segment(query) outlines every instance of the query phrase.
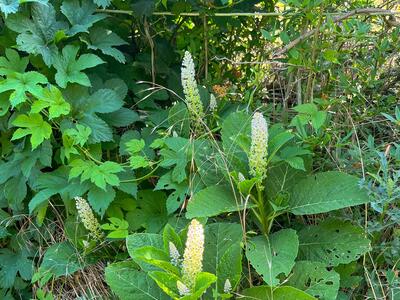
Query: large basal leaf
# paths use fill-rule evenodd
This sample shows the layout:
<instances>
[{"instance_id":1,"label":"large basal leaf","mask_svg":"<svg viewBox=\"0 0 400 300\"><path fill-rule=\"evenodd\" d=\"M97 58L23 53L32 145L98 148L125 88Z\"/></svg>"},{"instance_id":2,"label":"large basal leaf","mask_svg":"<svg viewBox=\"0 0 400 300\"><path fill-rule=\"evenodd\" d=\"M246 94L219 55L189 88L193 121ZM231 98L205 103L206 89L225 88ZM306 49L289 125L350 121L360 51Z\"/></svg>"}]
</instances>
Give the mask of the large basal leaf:
<instances>
[{"instance_id":1,"label":"large basal leaf","mask_svg":"<svg viewBox=\"0 0 400 300\"><path fill-rule=\"evenodd\" d=\"M300 259L312 261L319 261L324 263L328 266L337 266L340 264L346 264L358 259L363 254L370 250L370 242L365 236L364 230L358 226L354 226L348 222L333 219L329 219L316 226L308 226L299 232L299 239L300 243L299 254Z\"/></svg>"},{"instance_id":2,"label":"large basal leaf","mask_svg":"<svg viewBox=\"0 0 400 300\"><path fill-rule=\"evenodd\" d=\"M302 261L296 262L296 264L291 275L288 280L287 285L295 287L306 292L311 295L320 300L334 300L336 299L339 287L340 276L333 270L327 270L325 264L318 262Z\"/></svg>"},{"instance_id":3,"label":"large basal leaf","mask_svg":"<svg viewBox=\"0 0 400 300\"><path fill-rule=\"evenodd\" d=\"M248 300L314 300L317 299L301 290L288 286L283 286L273 289L268 286L256 286L258 287L249 288L240 293L244 296L239 299Z\"/></svg>"},{"instance_id":4,"label":"large basal leaf","mask_svg":"<svg viewBox=\"0 0 400 300\"><path fill-rule=\"evenodd\" d=\"M105 270L105 278L107 283L111 288L112 291L122 300L128 300L132 299L139 300L166 300L171 299L166 295L165 295L157 285L145 272L134 269L134 262L120 262L109 265Z\"/></svg>"},{"instance_id":5,"label":"large basal leaf","mask_svg":"<svg viewBox=\"0 0 400 300\"><path fill-rule=\"evenodd\" d=\"M296 215L302 215L322 213L347 207L363 204L369 202L369 198L367 192L359 187L359 180L357 177L340 172L334 171L328 172L318 173L301 180L293 187L289 204L290 208L290 211Z\"/></svg>"},{"instance_id":6,"label":"large basal leaf","mask_svg":"<svg viewBox=\"0 0 400 300\"><path fill-rule=\"evenodd\" d=\"M126 244L128 252L132 259L145 271L150 271L159 269L148 264L143 262L139 259L140 255L135 252L142 247L147 246L152 246L156 248L163 249L163 241L162 236L158 234L142 233L134 233L136 234L129 235L126 239Z\"/></svg>"},{"instance_id":7,"label":"large basal leaf","mask_svg":"<svg viewBox=\"0 0 400 300\"><path fill-rule=\"evenodd\" d=\"M68 242L64 242L53 245L47 249L42 262L40 266L40 271L45 273L49 272L56 277L64 276L72 274L77 271L84 268L87 264L84 260L82 254L78 252L72 244Z\"/></svg>"},{"instance_id":8,"label":"large basal leaf","mask_svg":"<svg viewBox=\"0 0 400 300\"><path fill-rule=\"evenodd\" d=\"M232 192L231 188L227 186L211 186L202 190L195 194L188 204L187 207L186 217L190 219L194 218L207 217L215 216L220 214L229 212L238 211L244 208L245 206L235 200L235 196Z\"/></svg>"},{"instance_id":9,"label":"large basal leaf","mask_svg":"<svg viewBox=\"0 0 400 300\"><path fill-rule=\"evenodd\" d=\"M284 229L267 236L258 236L253 238L248 241L246 252L246 255L251 264L257 272L257 273L261 275L266 283L270 286L277 286L280 282L277 275L283 274L288 275L294 266L298 251L299 244L297 235L295 230L289 229Z\"/></svg>"},{"instance_id":10,"label":"large basal leaf","mask_svg":"<svg viewBox=\"0 0 400 300\"><path fill-rule=\"evenodd\" d=\"M247 159L247 155L242 148L246 149L250 147L250 136L251 128L250 130L251 116L244 112L235 112L237 113L232 113L223 121L221 132L224 152L228 160L236 170L244 174L248 173L247 172L248 164Z\"/></svg>"},{"instance_id":11,"label":"large basal leaf","mask_svg":"<svg viewBox=\"0 0 400 300\"><path fill-rule=\"evenodd\" d=\"M238 283L241 277L242 265L242 257L240 244L242 240L242 229L240 224L224 223L217 223L215 224L207 225L205 229L205 249L203 263L205 271L216 275L218 279L216 285L217 291L223 294L224 286L227 279L231 283L233 290Z\"/></svg>"}]
</instances>

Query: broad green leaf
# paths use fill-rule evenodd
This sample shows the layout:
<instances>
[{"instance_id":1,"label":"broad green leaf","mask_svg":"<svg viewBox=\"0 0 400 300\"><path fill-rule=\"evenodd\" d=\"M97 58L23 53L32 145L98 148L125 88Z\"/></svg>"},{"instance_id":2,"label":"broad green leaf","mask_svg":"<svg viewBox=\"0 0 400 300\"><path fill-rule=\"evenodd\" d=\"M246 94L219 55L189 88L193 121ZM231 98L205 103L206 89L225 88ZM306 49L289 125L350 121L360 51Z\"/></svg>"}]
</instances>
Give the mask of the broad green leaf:
<instances>
[{"instance_id":1,"label":"broad green leaf","mask_svg":"<svg viewBox=\"0 0 400 300\"><path fill-rule=\"evenodd\" d=\"M18 274L25 280L30 280L32 276L33 267L33 263L31 259L29 259L30 255L27 251L23 249L19 251L15 252L7 248L2 248L0 251L0 288L12 288Z\"/></svg>"},{"instance_id":2,"label":"broad green leaf","mask_svg":"<svg viewBox=\"0 0 400 300\"><path fill-rule=\"evenodd\" d=\"M276 288L272 288L264 285L246 289L241 292L244 297L240 297L240 299L247 300L307 300L317 300L314 297L300 290L293 287L287 286L281 286Z\"/></svg>"},{"instance_id":3,"label":"broad green leaf","mask_svg":"<svg viewBox=\"0 0 400 300\"><path fill-rule=\"evenodd\" d=\"M105 272L105 279L107 283L111 288L112 291L122 300L127 300L131 299L140 300L166 300L170 299L145 272L137 270L134 263L130 261L124 262L114 263L106 267Z\"/></svg>"},{"instance_id":4,"label":"broad green leaf","mask_svg":"<svg viewBox=\"0 0 400 300\"><path fill-rule=\"evenodd\" d=\"M124 54L115 47L128 44L117 35L113 32L109 30L104 28L97 27L90 30L89 37L87 38L81 36L81 40L86 43L89 49L95 50L99 50L105 55L111 56L121 63L125 63L126 60Z\"/></svg>"},{"instance_id":5,"label":"broad green leaf","mask_svg":"<svg viewBox=\"0 0 400 300\"><path fill-rule=\"evenodd\" d=\"M327 270L326 265L322 263L318 262L302 261L298 261L294 267L291 275L288 280L285 284L299 289L304 291L318 299L323 300L335 300L338 292L340 279L339 275L333 270Z\"/></svg>"},{"instance_id":6,"label":"broad green leaf","mask_svg":"<svg viewBox=\"0 0 400 300\"><path fill-rule=\"evenodd\" d=\"M108 124L115 127L126 127L132 124L137 121L139 121L140 118L138 113L130 109L123 107L120 108L120 109L110 113L104 114L101 116L104 121Z\"/></svg>"},{"instance_id":7,"label":"broad green leaf","mask_svg":"<svg viewBox=\"0 0 400 300\"><path fill-rule=\"evenodd\" d=\"M57 278L57 277L66 276L72 274L77 271L83 269L87 264L83 258L82 254L69 242L65 241L51 246L46 251L39 269L40 272L48 272Z\"/></svg>"},{"instance_id":8,"label":"broad green leaf","mask_svg":"<svg viewBox=\"0 0 400 300\"><path fill-rule=\"evenodd\" d=\"M65 15L72 26L68 31L68 35L72 36L78 33L83 32L88 32L88 29L95 23L107 17L106 15L102 14L95 14L96 9L96 5L91 1L67 0L62 2L61 8L61 12Z\"/></svg>"},{"instance_id":9,"label":"broad green leaf","mask_svg":"<svg viewBox=\"0 0 400 300\"><path fill-rule=\"evenodd\" d=\"M17 105L26 101L27 97L26 93L39 94L41 93L42 88L39 84L45 84L48 82L46 76L34 71L29 72L21 73L12 72L8 74L7 79L0 82L0 93L7 91L13 91L10 96L10 102L13 107L17 106Z\"/></svg>"},{"instance_id":10,"label":"broad green leaf","mask_svg":"<svg viewBox=\"0 0 400 300\"><path fill-rule=\"evenodd\" d=\"M92 68L105 62L99 58L99 57L93 54L86 54L80 55L78 59L76 59L79 50L79 46L67 45L62 49L62 55L58 55L54 62L54 67L56 68L57 72L55 76L55 80L60 87L65 88L69 82L72 83L77 83L84 86L91 86L90 80L86 74L81 71L90 68Z\"/></svg>"},{"instance_id":11,"label":"broad green leaf","mask_svg":"<svg viewBox=\"0 0 400 300\"><path fill-rule=\"evenodd\" d=\"M187 207L186 217L189 219L195 218L216 216L223 213L238 211L244 209L244 204L240 203L240 199L238 195L236 195L237 201L231 187L227 186L221 186L211 186L204 189L194 194L193 198L189 200Z\"/></svg>"},{"instance_id":12,"label":"broad green leaf","mask_svg":"<svg viewBox=\"0 0 400 300\"><path fill-rule=\"evenodd\" d=\"M170 259L169 253L168 253L161 249L151 246L145 246L135 250L135 258L140 260L144 262L159 268L165 271L170 274L174 274L179 276L179 269L175 266L171 264Z\"/></svg>"},{"instance_id":13,"label":"broad green leaf","mask_svg":"<svg viewBox=\"0 0 400 300\"><path fill-rule=\"evenodd\" d=\"M89 180L97 186L105 191L107 190L106 187L107 184L114 186L118 186L120 182L119 178L115 174L123 171L123 169L117 162L107 161L98 165L92 161L87 160L75 159L70 164L71 169L69 176L70 179L75 178L81 176L81 182Z\"/></svg>"},{"instance_id":14,"label":"broad green leaf","mask_svg":"<svg viewBox=\"0 0 400 300\"><path fill-rule=\"evenodd\" d=\"M43 120L42 116L39 114L32 114L28 115L18 115L12 123L14 126L23 127L17 129L14 133L12 139L13 140L19 139L27 135L31 135L30 139L32 147L32 150L38 147L45 139L49 139L51 137L52 131L50 124Z\"/></svg>"},{"instance_id":15,"label":"broad green leaf","mask_svg":"<svg viewBox=\"0 0 400 300\"><path fill-rule=\"evenodd\" d=\"M360 187L358 178L341 172L332 171L330 172L317 173L297 182L293 187L291 191L290 205L290 211L296 215L302 215L322 213L347 207L368 203L369 199L367 192Z\"/></svg>"},{"instance_id":16,"label":"broad green leaf","mask_svg":"<svg viewBox=\"0 0 400 300\"><path fill-rule=\"evenodd\" d=\"M299 253L299 258L303 260L316 261L322 262L329 266L337 266L340 264L347 264L358 259L362 255L371 249L370 242L365 236L364 230L360 227L352 225L351 223L335 219L328 219L317 225L313 225L307 226L298 233L300 242Z\"/></svg>"},{"instance_id":17,"label":"broad green leaf","mask_svg":"<svg viewBox=\"0 0 400 300\"><path fill-rule=\"evenodd\" d=\"M162 191L140 190L137 195L137 208L133 211L128 212L125 219L129 222L131 230L137 230L143 227L147 229L147 232L160 232L160 231L168 221L168 218L166 210L166 194Z\"/></svg>"},{"instance_id":18,"label":"broad green leaf","mask_svg":"<svg viewBox=\"0 0 400 300\"><path fill-rule=\"evenodd\" d=\"M21 205L22 201L23 201L27 194L26 178L22 176L18 176L20 177L15 177L7 181L5 185L4 186L4 195L5 197L8 201L9 205L13 210L17 210L22 208Z\"/></svg>"},{"instance_id":19,"label":"broad green leaf","mask_svg":"<svg viewBox=\"0 0 400 300\"><path fill-rule=\"evenodd\" d=\"M231 283L233 291L240 280L242 268L242 254L241 243L243 236L242 229L240 224L226 223L217 223L205 226L205 249L203 259L203 267L204 271L214 274L217 276L216 288L219 293L224 293L224 285L227 279Z\"/></svg>"},{"instance_id":20,"label":"broad green leaf","mask_svg":"<svg viewBox=\"0 0 400 300\"><path fill-rule=\"evenodd\" d=\"M20 57L17 51L9 48L5 49L5 57L0 57L0 74L5 74L2 72L12 71L20 73L24 73L27 66L29 62L29 58L27 57Z\"/></svg>"},{"instance_id":21,"label":"broad green leaf","mask_svg":"<svg viewBox=\"0 0 400 300\"><path fill-rule=\"evenodd\" d=\"M103 217L106 210L114 199L116 194L114 189L110 186L108 185L105 190L96 186L92 186L89 191L88 196L88 200L93 210L97 213L102 217Z\"/></svg>"},{"instance_id":22,"label":"broad green leaf","mask_svg":"<svg viewBox=\"0 0 400 300\"><path fill-rule=\"evenodd\" d=\"M223 121L221 132L224 151L228 162L230 162L235 170L243 174L247 174L248 166L247 154L244 149L250 149L251 121L251 116L244 112L236 112L231 114Z\"/></svg>"},{"instance_id":23,"label":"broad green leaf","mask_svg":"<svg viewBox=\"0 0 400 300\"><path fill-rule=\"evenodd\" d=\"M137 139L133 139L125 143L127 151L131 154L134 154L140 152L145 146L145 142L142 138L141 140Z\"/></svg>"},{"instance_id":24,"label":"broad green leaf","mask_svg":"<svg viewBox=\"0 0 400 300\"><path fill-rule=\"evenodd\" d=\"M35 3L32 7L32 19L20 13L14 14L10 16L6 19L6 26L19 34L16 41L19 50L27 52L34 55L41 55L46 65L50 67L53 63L58 51L56 45L53 43L57 32L66 29L66 25L62 22L58 22L56 19L56 13L52 5L48 3L43 4L41 3Z\"/></svg>"},{"instance_id":25,"label":"broad green leaf","mask_svg":"<svg viewBox=\"0 0 400 300\"><path fill-rule=\"evenodd\" d=\"M8 14L12 14L17 12L19 7L19 0L0 0L0 10L5 16L7 19Z\"/></svg>"},{"instance_id":26,"label":"broad green leaf","mask_svg":"<svg viewBox=\"0 0 400 300\"><path fill-rule=\"evenodd\" d=\"M297 256L299 244L298 238L295 230L289 229L284 229L267 236L258 236L249 240L247 244L246 255L251 264L257 272L269 286L277 286L280 282L277 276L284 273L287 277L295 264L295 260Z\"/></svg>"},{"instance_id":27,"label":"broad green leaf","mask_svg":"<svg viewBox=\"0 0 400 300\"><path fill-rule=\"evenodd\" d=\"M186 179L186 167L191 158L189 153L190 149L190 140L179 137L173 137L163 140L166 147L160 150L160 154L162 157L162 161L160 162L160 166L165 167L170 167L174 166L172 173L172 178L175 182L180 183Z\"/></svg>"},{"instance_id":28,"label":"broad green leaf","mask_svg":"<svg viewBox=\"0 0 400 300\"><path fill-rule=\"evenodd\" d=\"M49 115L49 119L53 119L58 117L62 115L67 115L70 111L70 103L66 102L60 90L56 87L51 85L51 86L42 89L41 93L38 95L34 95L39 99L33 103L31 107L31 113L38 113L44 109L48 107Z\"/></svg>"},{"instance_id":29,"label":"broad green leaf","mask_svg":"<svg viewBox=\"0 0 400 300\"><path fill-rule=\"evenodd\" d=\"M137 251L141 248L145 246L152 246L156 248L163 249L163 241L162 236L158 234L142 233L134 233L136 234L129 235L126 239L126 244L128 252L131 258L145 271L157 270L157 268L144 262L140 259L140 255L137 255Z\"/></svg>"},{"instance_id":30,"label":"broad green leaf","mask_svg":"<svg viewBox=\"0 0 400 300\"><path fill-rule=\"evenodd\" d=\"M40 190L34 196L29 203L29 212L31 213L37 208L48 200L52 196L58 194L65 200L69 200L76 196L80 196L86 192L89 188L89 184L83 184L76 180L72 180L68 181L68 167L61 167L56 170L52 172L39 175L35 183L35 190Z\"/></svg>"}]
</instances>

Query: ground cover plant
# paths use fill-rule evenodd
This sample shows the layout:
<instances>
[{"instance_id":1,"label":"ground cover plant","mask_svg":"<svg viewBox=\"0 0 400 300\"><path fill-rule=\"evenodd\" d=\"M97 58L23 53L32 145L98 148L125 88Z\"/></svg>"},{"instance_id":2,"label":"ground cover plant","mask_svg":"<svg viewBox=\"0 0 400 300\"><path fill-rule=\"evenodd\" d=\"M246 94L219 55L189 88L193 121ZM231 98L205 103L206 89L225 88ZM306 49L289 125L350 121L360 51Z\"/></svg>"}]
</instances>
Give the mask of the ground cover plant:
<instances>
[{"instance_id":1,"label":"ground cover plant","mask_svg":"<svg viewBox=\"0 0 400 300\"><path fill-rule=\"evenodd\" d=\"M400 124L399 58L400 6L397 1L259 0L117 0L15 1L0 1L0 299L272 299L276 300L297 299L400 299L398 270L400 237L399 233L400 163L399 128Z\"/></svg>"}]
</instances>

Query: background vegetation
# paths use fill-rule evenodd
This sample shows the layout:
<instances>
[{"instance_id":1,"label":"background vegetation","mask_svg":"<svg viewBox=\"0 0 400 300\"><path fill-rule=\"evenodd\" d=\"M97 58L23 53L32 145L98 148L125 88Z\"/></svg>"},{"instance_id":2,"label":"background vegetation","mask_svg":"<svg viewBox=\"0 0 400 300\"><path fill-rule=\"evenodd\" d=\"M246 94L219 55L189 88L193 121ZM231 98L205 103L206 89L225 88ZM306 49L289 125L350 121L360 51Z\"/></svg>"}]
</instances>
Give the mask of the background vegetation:
<instances>
[{"instance_id":1,"label":"background vegetation","mask_svg":"<svg viewBox=\"0 0 400 300\"><path fill-rule=\"evenodd\" d=\"M0 54L0 299L276 299L399 299L400 223L400 153L399 138L400 26L398 1L345 0L264 0L77 0L57 1L35 0L1 0L0 5L1 17ZM191 233L203 231L205 237L202 265L193 284L185 272ZM181 76L184 51L191 53L195 66L195 80L190 93L183 91ZM262 125L267 121L268 133L261 149L262 159L257 161L255 135L255 120ZM182 294L182 284L190 291Z\"/></svg>"}]
</instances>

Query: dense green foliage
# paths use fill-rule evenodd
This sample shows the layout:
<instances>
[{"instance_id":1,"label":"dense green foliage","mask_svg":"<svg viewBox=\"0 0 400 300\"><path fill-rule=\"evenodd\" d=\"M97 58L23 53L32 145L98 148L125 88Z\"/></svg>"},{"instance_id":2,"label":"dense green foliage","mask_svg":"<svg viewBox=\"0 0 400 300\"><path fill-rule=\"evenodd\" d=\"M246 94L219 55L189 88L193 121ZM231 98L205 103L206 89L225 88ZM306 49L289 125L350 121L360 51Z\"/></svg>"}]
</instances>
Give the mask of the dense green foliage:
<instances>
[{"instance_id":1,"label":"dense green foliage","mask_svg":"<svg viewBox=\"0 0 400 300\"><path fill-rule=\"evenodd\" d=\"M398 299L400 284L398 273L399 250L400 147L398 143L400 124L400 74L398 5L395 0L383 4L378 1L276 0L75 0L57 1L35 0L0 0L0 299L227 299L231 298L288 300Z\"/></svg>"}]
</instances>

